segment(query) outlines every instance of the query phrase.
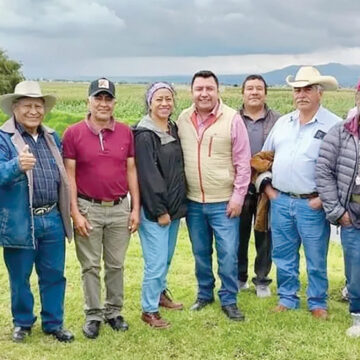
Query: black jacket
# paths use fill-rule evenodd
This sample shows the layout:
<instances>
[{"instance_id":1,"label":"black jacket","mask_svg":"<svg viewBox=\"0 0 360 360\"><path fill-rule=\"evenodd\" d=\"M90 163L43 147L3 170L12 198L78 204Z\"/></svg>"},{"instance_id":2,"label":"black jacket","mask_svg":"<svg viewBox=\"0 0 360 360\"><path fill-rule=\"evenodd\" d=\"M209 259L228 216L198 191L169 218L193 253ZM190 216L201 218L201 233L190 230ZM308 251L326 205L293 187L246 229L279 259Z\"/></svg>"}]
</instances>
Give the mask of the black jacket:
<instances>
[{"instance_id":1,"label":"black jacket","mask_svg":"<svg viewBox=\"0 0 360 360\"><path fill-rule=\"evenodd\" d=\"M141 202L146 216L149 220L154 221L162 214L169 213L171 219L178 219L186 215L186 189L183 158L180 142L177 132L177 126L173 123L169 121L170 134L175 140L162 145L159 137L153 130L138 126L133 129L135 137L135 158L140 188Z\"/></svg>"}]
</instances>

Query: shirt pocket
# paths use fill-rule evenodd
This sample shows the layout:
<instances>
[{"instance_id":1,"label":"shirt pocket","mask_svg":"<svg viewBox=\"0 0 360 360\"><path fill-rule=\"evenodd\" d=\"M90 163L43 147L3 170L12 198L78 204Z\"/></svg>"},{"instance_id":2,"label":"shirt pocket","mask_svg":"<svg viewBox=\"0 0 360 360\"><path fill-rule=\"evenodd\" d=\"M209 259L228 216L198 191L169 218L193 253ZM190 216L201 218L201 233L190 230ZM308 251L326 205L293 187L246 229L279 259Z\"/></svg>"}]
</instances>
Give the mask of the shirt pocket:
<instances>
[{"instance_id":1,"label":"shirt pocket","mask_svg":"<svg viewBox=\"0 0 360 360\"><path fill-rule=\"evenodd\" d=\"M304 152L305 157L310 160L317 160L319 153L320 146L322 141L322 139L317 139L312 137L309 143L308 143Z\"/></svg>"}]
</instances>

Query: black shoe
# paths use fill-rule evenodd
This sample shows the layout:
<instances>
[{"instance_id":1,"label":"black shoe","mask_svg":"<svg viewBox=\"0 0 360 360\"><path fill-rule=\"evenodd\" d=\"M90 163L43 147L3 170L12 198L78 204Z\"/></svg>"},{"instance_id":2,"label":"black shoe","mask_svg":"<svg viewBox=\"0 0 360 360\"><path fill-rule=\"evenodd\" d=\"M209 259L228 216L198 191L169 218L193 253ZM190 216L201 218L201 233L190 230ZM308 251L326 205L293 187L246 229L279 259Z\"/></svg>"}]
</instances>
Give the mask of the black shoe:
<instances>
[{"instance_id":1,"label":"black shoe","mask_svg":"<svg viewBox=\"0 0 360 360\"><path fill-rule=\"evenodd\" d=\"M19 343L24 341L26 337L30 335L31 333L31 328L29 327L24 327L16 326L13 331L12 340L15 342L19 342Z\"/></svg>"},{"instance_id":2,"label":"black shoe","mask_svg":"<svg viewBox=\"0 0 360 360\"><path fill-rule=\"evenodd\" d=\"M97 320L87 320L84 325L83 327L83 331L84 335L88 338L93 339L97 338L99 334L100 324L101 326L101 321Z\"/></svg>"},{"instance_id":3,"label":"black shoe","mask_svg":"<svg viewBox=\"0 0 360 360\"><path fill-rule=\"evenodd\" d=\"M230 305L222 306L222 309L229 319L236 321L243 321L245 320L245 316L242 313L238 308L236 304L232 304Z\"/></svg>"},{"instance_id":4,"label":"black shoe","mask_svg":"<svg viewBox=\"0 0 360 360\"><path fill-rule=\"evenodd\" d=\"M214 302L213 298L212 300L197 299L196 301L190 308L191 311L199 311L201 310L208 305Z\"/></svg>"},{"instance_id":5,"label":"black shoe","mask_svg":"<svg viewBox=\"0 0 360 360\"><path fill-rule=\"evenodd\" d=\"M118 316L114 318L106 319L105 322L109 324L113 330L118 331L127 331L129 328L129 326L121 315Z\"/></svg>"},{"instance_id":6,"label":"black shoe","mask_svg":"<svg viewBox=\"0 0 360 360\"><path fill-rule=\"evenodd\" d=\"M61 328L51 332L46 332L46 334L51 335L60 342L72 342L74 339L74 335L68 330Z\"/></svg>"}]
</instances>

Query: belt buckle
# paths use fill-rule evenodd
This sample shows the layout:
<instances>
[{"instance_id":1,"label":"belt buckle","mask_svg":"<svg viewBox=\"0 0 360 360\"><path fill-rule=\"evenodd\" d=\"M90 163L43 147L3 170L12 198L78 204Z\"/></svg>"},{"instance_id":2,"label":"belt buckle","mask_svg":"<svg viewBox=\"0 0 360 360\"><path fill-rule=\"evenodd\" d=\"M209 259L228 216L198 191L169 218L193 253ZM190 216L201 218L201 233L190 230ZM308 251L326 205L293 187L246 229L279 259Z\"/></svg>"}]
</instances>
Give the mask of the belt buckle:
<instances>
[{"instance_id":1,"label":"belt buckle","mask_svg":"<svg viewBox=\"0 0 360 360\"><path fill-rule=\"evenodd\" d=\"M35 209L34 209L33 213L35 214L33 215L42 215L44 214L49 210L45 207L40 207Z\"/></svg>"},{"instance_id":2,"label":"belt buckle","mask_svg":"<svg viewBox=\"0 0 360 360\"><path fill-rule=\"evenodd\" d=\"M113 207L114 205L114 201L101 201L101 206L108 207Z\"/></svg>"}]
</instances>

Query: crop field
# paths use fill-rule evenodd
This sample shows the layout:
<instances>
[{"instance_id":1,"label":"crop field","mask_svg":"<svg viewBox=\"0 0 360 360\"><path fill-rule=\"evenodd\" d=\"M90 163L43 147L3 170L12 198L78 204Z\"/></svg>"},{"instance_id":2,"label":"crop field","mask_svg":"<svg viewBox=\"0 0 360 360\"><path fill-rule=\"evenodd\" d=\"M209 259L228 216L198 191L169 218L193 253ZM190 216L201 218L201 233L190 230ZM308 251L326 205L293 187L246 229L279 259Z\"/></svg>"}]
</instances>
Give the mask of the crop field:
<instances>
[{"instance_id":1,"label":"crop field","mask_svg":"<svg viewBox=\"0 0 360 360\"><path fill-rule=\"evenodd\" d=\"M338 360L360 360L360 340L347 338L344 333L350 324L347 304L341 300L340 291L344 284L344 271L341 247L336 241L330 244L328 263L329 285L329 304L330 320L319 321L312 318L306 307L306 277L304 259L301 255L301 309L275 315L271 310L277 304L276 289L276 274L274 266L270 275L273 280L271 285L272 297L265 299L256 298L253 284L248 291L238 293L238 304L247 317L244 323L231 322L223 315L217 296L215 303L199 312L192 313L189 309L196 297L196 281L194 273L194 262L185 224L182 224L173 261L168 278L168 285L175 299L184 303L184 311L161 311L163 316L173 324L170 329L159 331L149 328L140 320L141 310L140 300L143 263L139 239L136 234L131 239L125 262L125 300L123 314L131 328L125 333L114 333L108 325L103 324L98 340L89 340L84 337L81 329L84 320L83 309L83 298L79 263L76 258L73 242L67 245L66 273L67 287L65 310L65 326L75 333L76 341L70 344L62 344L42 333L41 328L39 299L36 274L32 276L31 281L35 296L37 321L30 336L24 344L14 344L11 340L12 330L8 276L4 261L0 266L0 360L75 360L162 359L166 360L189 359L286 360L311 360L315 359ZM86 100L88 83L52 83L42 83L43 92L57 95L58 103L45 122L62 134L67 126L83 118L87 111ZM132 125L144 115L144 85L117 85L117 103L115 113L116 118ZM325 93L323 104L343 118L354 103L354 91L345 89L334 92ZM268 105L282 113L293 110L291 93L288 89L269 89ZM220 91L224 102L235 108L239 108L241 101L240 87L223 87ZM176 86L177 96L175 119L181 110L191 104L188 86ZM254 245L252 241L249 254L249 277L253 277ZM0 123L6 119L6 115L0 112ZM219 282L217 277L216 285L218 290ZM214 264L216 273L216 258Z\"/></svg>"},{"instance_id":2,"label":"crop field","mask_svg":"<svg viewBox=\"0 0 360 360\"><path fill-rule=\"evenodd\" d=\"M58 99L56 106L46 119L46 124L55 129L61 134L68 125L78 121L83 118L87 111L87 106L86 104L88 83L75 83L45 82L41 84L44 93L50 93L56 95ZM129 124L133 124L140 120L145 111L145 97L146 85L139 85L121 84L116 86L117 96L117 104L115 110L115 116L118 120ZM342 89L337 91L324 93L323 105L343 118L349 109L354 106L354 90L348 89ZM291 91L288 89L273 89L269 88L267 103L270 107L284 114L292 110L293 106ZM187 107L191 104L190 91L189 86L183 85L174 86L177 92L176 101L176 108L172 119L176 119L181 110ZM241 88L227 86L220 88L222 98L225 103L236 109L240 108L241 100ZM4 121L7 117L0 110L0 122Z\"/></svg>"}]
</instances>

